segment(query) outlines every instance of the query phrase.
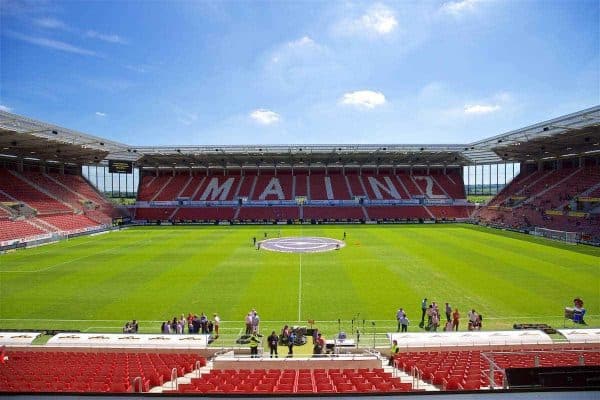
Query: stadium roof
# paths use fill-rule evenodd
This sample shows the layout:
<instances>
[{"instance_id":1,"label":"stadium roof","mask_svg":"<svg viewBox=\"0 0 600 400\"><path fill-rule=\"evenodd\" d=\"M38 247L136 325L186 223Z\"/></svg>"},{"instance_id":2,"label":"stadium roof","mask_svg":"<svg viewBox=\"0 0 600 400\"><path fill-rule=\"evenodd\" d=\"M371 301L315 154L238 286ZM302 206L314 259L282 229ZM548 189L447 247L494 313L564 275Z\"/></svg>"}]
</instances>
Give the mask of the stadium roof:
<instances>
[{"instance_id":1,"label":"stadium roof","mask_svg":"<svg viewBox=\"0 0 600 400\"><path fill-rule=\"evenodd\" d=\"M464 165L532 161L580 156L590 154L600 154L600 105L590 108L468 144L432 144L310 145L263 145L217 146L164 146L150 147L130 146L6 112L0 110L0 157L82 164L91 164L106 160L120 160L135 161L139 167L229 167L260 166L264 167L309 166L393 166L416 165Z\"/></svg>"}]
</instances>

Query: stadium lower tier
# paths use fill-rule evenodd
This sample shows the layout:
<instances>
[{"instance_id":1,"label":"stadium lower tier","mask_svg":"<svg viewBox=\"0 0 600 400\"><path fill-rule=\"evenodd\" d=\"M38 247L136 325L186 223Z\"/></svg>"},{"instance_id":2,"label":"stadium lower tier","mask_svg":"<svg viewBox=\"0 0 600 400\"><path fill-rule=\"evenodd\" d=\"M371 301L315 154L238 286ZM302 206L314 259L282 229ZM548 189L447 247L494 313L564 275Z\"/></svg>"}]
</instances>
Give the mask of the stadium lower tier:
<instances>
[{"instance_id":1,"label":"stadium lower tier","mask_svg":"<svg viewBox=\"0 0 600 400\"><path fill-rule=\"evenodd\" d=\"M98 228L104 225L111 224L114 217L123 216L126 210L118 210L106 199L87 181L79 175L52 173L43 173L38 170L18 171L0 168L0 243L18 240L28 241L43 235L58 233L71 233Z\"/></svg>"},{"instance_id":2,"label":"stadium lower tier","mask_svg":"<svg viewBox=\"0 0 600 400\"><path fill-rule=\"evenodd\" d=\"M254 223L271 222L283 222L301 220L307 221L342 222L373 221L392 222L430 220L457 220L469 218L473 208L468 206L372 206L360 206L268 206L214 207L166 207L160 208L138 207L132 212L134 220L152 222L161 221L184 222L212 222L225 221Z\"/></svg>"},{"instance_id":3,"label":"stadium lower tier","mask_svg":"<svg viewBox=\"0 0 600 400\"><path fill-rule=\"evenodd\" d=\"M343 368L311 367L310 358L302 369L287 369L282 359L281 368L265 369L260 367L260 360L256 361L254 369L212 369L205 358L192 353L180 353L71 351L9 350L3 353L5 357L0 365L0 392L101 393L156 392L155 388L161 388L162 393L219 394L223 395L274 394L379 393L414 392L420 391L418 381L430 383L440 390L479 390L506 385L506 370L510 368L600 366L600 350L588 347L563 347L532 349L513 348L509 351L447 350L403 352L394 357L394 366L410 375L400 376L391 368L352 368L351 364ZM175 376L179 377L190 376L185 382L165 385Z\"/></svg>"}]
</instances>

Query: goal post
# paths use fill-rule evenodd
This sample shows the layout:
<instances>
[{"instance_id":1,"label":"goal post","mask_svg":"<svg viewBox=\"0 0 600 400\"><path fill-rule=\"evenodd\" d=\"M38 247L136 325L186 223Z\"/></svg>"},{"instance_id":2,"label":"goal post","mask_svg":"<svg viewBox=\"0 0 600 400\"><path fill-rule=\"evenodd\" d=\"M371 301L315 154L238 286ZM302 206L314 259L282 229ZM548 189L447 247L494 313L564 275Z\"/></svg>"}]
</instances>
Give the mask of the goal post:
<instances>
[{"instance_id":1,"label":"goal post","mask_svg":"<svg viewBox=\"0 0 600 400\"><path fill-rule=\"evenodd\" d=\"M578 232L571 232L558 230L546 229L548 228L535 227L534 235L547 238L554 240L562 241L568 243L575 244L579 241L580 235Z\"/></svg>"}]
</instances>

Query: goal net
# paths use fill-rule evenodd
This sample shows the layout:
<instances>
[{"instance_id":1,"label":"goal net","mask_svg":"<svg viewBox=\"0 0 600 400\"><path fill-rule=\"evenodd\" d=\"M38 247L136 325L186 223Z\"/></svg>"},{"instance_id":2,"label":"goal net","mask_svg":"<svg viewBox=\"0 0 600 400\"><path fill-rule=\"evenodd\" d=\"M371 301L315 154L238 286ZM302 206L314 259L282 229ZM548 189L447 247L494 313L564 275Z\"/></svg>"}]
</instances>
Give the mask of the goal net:
<instances>
[{"instance_id":1,"label":"goal net","mask_svg":"<svg viewBox=\"0 0 600 400\"><path fill-rule=\"evenodd\" d=\"M579 239L579 232L570 232L558 230L554 230L545 228L535 227L535 232L533 233L537 236L545 237L551 239L561 241L568 243L576 244Z\"/></svg>"}]
</instances>

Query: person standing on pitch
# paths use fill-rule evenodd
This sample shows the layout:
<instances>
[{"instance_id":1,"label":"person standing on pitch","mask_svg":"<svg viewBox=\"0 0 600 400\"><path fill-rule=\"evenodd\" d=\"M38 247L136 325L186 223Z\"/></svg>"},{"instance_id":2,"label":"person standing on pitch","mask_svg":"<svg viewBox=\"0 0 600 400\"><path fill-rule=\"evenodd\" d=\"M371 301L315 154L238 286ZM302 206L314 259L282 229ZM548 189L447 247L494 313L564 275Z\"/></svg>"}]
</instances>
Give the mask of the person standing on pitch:
<instances>
[{"instance_id":1,"label":"person standing on pitch","mask_svg":"<svg viewBox=\"0 0 600 400\"><path fill-rule=\"evenodd\" d=\"M422 315L421 321L419 325L420 329L424 327L424 321L427 310L427 298L424 298L421 303Z\"/></svg>"},{"instance_id":2,"label":"person standing on pitch","mask_svg":"<svg viewBox=\"0 0 600 400\"><path fill-rule=\"evenodd\" d=\"M268 338L268 344L270 351L270 358L272 358L274 353L275 354L275 358L278 358L278 343L279 339L274 330Z\"/></svg>"},{"instance_id":3,"label":"person standing on pitch","mask_svg":"<svg viewBox=\"0 0 600 400\"><path fill-rule=\"evenodd\" d=\"M447 322L451 322L451 319L452 309L448 302L446 302L445 305L445 312L447 320Z\"/></svg>"},{"instance_id":4,"label":"person standing on pitch","mask_svg":"<svg viewBox=\"0 0 600 400\"><path fill-rule=\"evenodd\" d=\"M214 313L213 318L214 322L214 326L213 327L215 335L215 339L219 337L219 332L220 318L217 313Z\"/></svg>"},{"instance_id":5,"label":"person standing on pitch","mask_svg":"<svg viewBox=\"0 0 600 400\"><path fill-rule=\"evenodd\" d=\"M404 314L404 310L401 308L399 308L396 314L396 318L398 323L397 330L397 332L400 332L401 328L401 319Z\"/></svg>"},{"instance_id":6,"label":"person standing on pitch","mask_svg":"<svg viewBox=\"0 0 600 400\"><path fill-rule=\"evenodd\" d=\"M293 329L291 329L288 338L288 357L293 357L293 350L294 342L296 338L296 335Z\"/></svg>"}]
</instances>

